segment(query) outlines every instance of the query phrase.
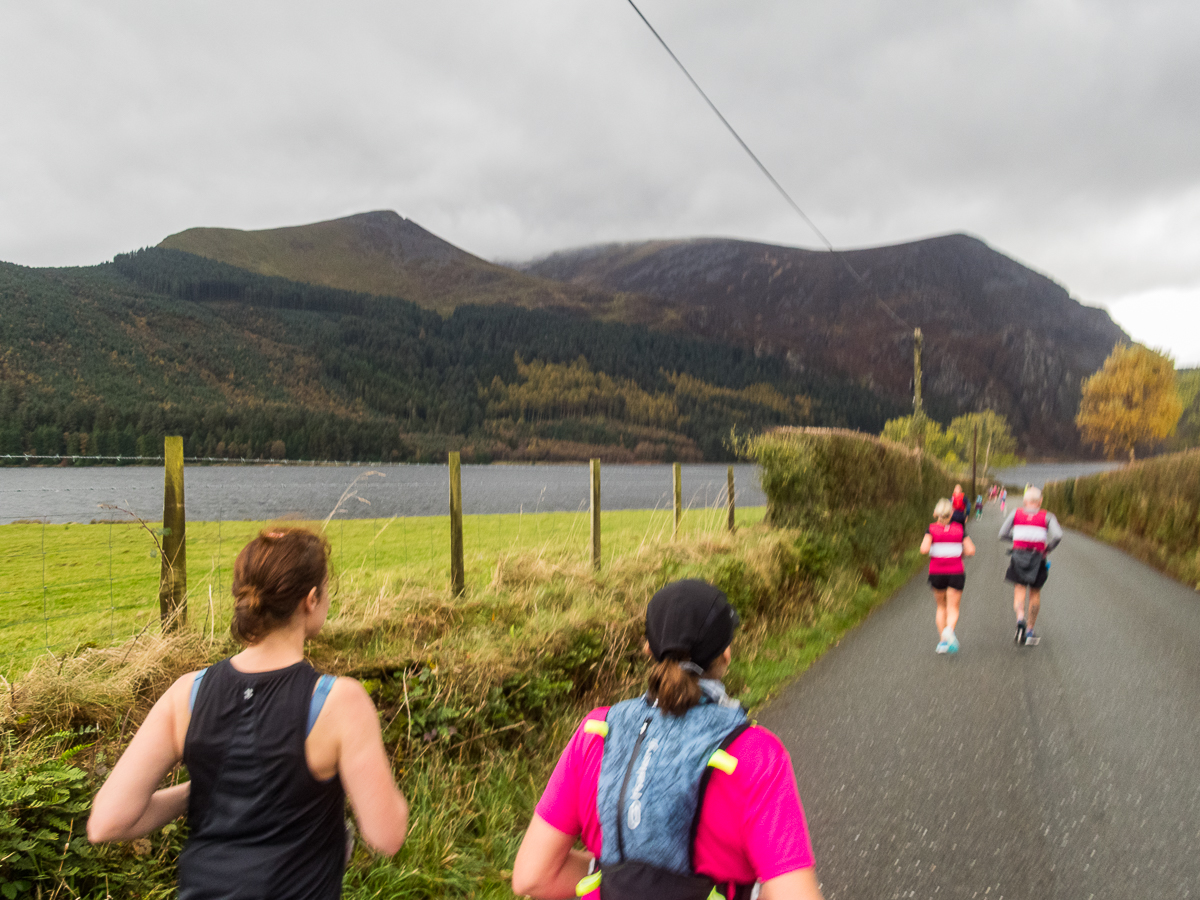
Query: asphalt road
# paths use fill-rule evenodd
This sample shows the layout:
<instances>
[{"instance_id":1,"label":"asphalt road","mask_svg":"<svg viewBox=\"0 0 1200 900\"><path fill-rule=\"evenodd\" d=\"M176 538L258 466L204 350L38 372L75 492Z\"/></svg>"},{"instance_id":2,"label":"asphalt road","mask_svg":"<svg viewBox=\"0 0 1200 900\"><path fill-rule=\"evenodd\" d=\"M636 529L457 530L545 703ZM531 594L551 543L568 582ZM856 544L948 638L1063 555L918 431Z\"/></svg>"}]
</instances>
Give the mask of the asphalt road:
<instances>
[{"instance_id":1,"label":"asphalt road","mask_svg":"<svg viewBox=\"0 0 1200 900\"><path fill-rule=\"evenodd\" d=\"M958 634L963 648L956 656L937 656L933 598L923 575L913 580L772 703L758 719L783 739L793 757L826 900L906 898L985 898L999 900L1200 897L1200 596L1114 549L1070 531L1054 554L1037 627L1043 641L1037 647L1015 648L1011 586L1002 580L1008 559L997 537L1000 513L994 505L968 529L980 552L969 563Z\"/></svg>"}]
</instances>

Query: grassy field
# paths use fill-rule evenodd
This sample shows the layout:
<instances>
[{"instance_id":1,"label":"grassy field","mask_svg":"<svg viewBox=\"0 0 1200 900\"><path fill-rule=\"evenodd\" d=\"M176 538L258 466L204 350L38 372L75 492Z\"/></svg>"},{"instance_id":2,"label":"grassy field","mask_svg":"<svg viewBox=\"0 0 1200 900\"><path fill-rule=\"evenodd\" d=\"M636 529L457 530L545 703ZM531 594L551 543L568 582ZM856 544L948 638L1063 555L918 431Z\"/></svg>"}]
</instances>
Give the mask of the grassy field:
<instances>
[{"instance_id":1,"label":"grassy field","mask_svg":"<svg viewBox=\"0 0 1200 900\"><path fill-rule=\"evenodd\" d=\"M922 560L914 549L920 534L898 535L869 583L847 555L849 544L835 536L759 524L739 527L737 534L697 529L674 542L655 513L629 514L626 529L611 528L612 559L596 574L578 549L579 524L567 516L548 515L560 528L535 529L525 552L506 551L516 536L499 543L491 516L483 521L498 550L490 564L480 552L476 585L464 598L449 597L443 565L429 561L393 594L386 591L386 572L368 572L360 543L357 568L343 569L338 605L308 651L318 669L357 676L375 699L394 771L411 804L410 838L397 856L383 859L358 847L344 884L347 900L376 898L511 897L511 863L523 830L561 747L585 710L643 690L645 661L639 650L647 598L667 580L702 577L722 586L744 616L726 685L753 710L765 702L910 577ZM172 824L141 845L89 846L75 828L116 757L152 701L181 673L211 663L235 649L220 627L211 638L198 627L165 638L152 630L111 648L33 659L33 669L0 688L0 794L37 783L42 789L14 811L0 807L0 873L62 896L167 898L174 895L174 863L184 832ZM21 841L42 874L4 866L30 861L7 854ZM59 874L64 858L75 874Z\"/></svg>"},{"instance_id":2,"label":"grassy field","mask_svg":"<svg viewBox=\"0 0 1200 900\"><path fill-rule=\"evenodd\" d=\"M58 655L73 653L81 647L113 645L145 629L157 629L160 562L153 532L134 522L95 524L21 524L0 526L0 674L11 677L47 649ZM449 584L449 518L439 517L332 520L325 530L332 544L336 595L396 596L408 589L440 590ZM468 516L464 517L464 554L469 590L482 590L493 582L500 559L527 554L556 564L587 559L590 523L587 512ZM190 626L207 634L223 632L231 612L230 582L235 555L267 522L193 522L188 525L187 558ZM643 556L672 539L673 512L661 509L602 513L602 565L611 565L617 558ZM679 537L688 539L725 529L725 509L692 509L683 514ZM738 525L750 526L762 520L764 507L737 510Z\"/></svg>"},{"instance_id":3,"label":"grassy field","mask_svg":"<svg viewBox=\"0 0 1200 900\"><path fill-rule=\"evenodd\" d=\"M346 900L511 897L511 865L520 837L562 744L588 708L635 695L645 687L644 622L646 601L661 586L678 578L701 577L724 589L742 619L726 684L751 710L762 705L916 571L922 561L916 550L934 500L948 492L951 479L934 461L882 442L834 432L785 434L750 446L763 468L772 525L761 510L743 510L736 534L726 532L720 512L689 514L675 541L668 512L612 513L604 517L604 565L594 571L586 554L587 518L582 513L473 518L465 531L470 589L457 599L447 591L445 519L345 522L329 526L340 579L328 624L306 649L318 669L359 678L374 700L395 774L411 803L410 837L398 855L383 859L358 846L345 879ZM162 636L152 627L122 642L139 620L108 626L116 645L34 658L28 670L0 684L0 796L22 796L20 804L0 804L0 882L21 883L20 895L166 898L174 895L174 865L184 834L174 823L143 842L92 848L77 827L99 785L154 699L180 674L211 663L233 651L218 598L228 591L229 563L256 523L196 526L189 543L193 621L190 628ZM58 526L62 538L82 541L73 554L55 540L53 527L4 527L7 573L20 568L26 592L77 591L86 574L100 582L108 569L137 577L153 622L157 565L149 536L113 526L112 550L97 549L76 535L104 536L108 526ZM110 597L106 611L113 620L125 614ZM66 633L62 619L49 626L55 639ZM215 582L211 612L207 608L207 586ZM56 576L42 585L42 569Z\"/></svg>"}]
</instances>

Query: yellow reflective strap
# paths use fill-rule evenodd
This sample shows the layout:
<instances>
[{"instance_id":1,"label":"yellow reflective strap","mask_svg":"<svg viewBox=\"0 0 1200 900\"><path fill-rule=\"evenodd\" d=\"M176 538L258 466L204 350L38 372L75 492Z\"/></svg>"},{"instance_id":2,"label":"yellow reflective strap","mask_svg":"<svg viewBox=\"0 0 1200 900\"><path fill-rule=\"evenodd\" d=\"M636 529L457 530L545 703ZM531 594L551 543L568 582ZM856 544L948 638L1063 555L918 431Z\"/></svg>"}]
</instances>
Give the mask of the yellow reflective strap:
<instances>
[{"instance_id":1,"label":"yellow reflective strap","mask_svg":"<svg viewBox=\"0 0 1200 900\"><path fill-rule=\"evenodd\" d=\"M608 726L605 721L589 719L585 721L584 726L585 733L594 734L598 735L603 738L607 736L608 732Z\"/></svg>"},{"instance_id":2,"label":"yellow reflective strap","mask_svg":"<svg viewBox=\"0 0 1200 900\"><path fill-rule=\"evenodd\" d=\"M602 872L598 871L586 876L577 883L575 891L577 897L582 897L598 889L601 881Z\"/></svg>"},{"instance_id":3,"label":"yellow reflective strap","mask_svg":"<svg viewBox=\"0 0 1200 900\"><path fill-rule=\"evenodd\" d=\"M711 756L707 765L717 768L728 774L733 774L737 766L738 762L737 758L731 755L724 750L718 749Z\"/></svg>"},{"instance_id":4,"label":"yellow reflective strap","mask_svg":"<svg viewBox=\"0 0 1200 900\"><path fill-rule=\"evenodd\" d=\"M715 885L710 892L706 900L726 900L725 896Z\"/></svg>"}]
</instances>

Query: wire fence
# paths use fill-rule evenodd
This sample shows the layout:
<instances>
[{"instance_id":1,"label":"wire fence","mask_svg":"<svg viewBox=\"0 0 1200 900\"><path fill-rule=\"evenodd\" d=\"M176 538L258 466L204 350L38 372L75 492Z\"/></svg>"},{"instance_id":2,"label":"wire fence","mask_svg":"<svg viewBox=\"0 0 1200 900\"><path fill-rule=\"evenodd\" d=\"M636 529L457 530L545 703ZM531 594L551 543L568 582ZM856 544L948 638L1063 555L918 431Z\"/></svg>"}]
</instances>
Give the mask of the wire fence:
<instances>
[{"instance_id":1,"label":"wire fence","mask_svg":"<svg viewBox=\"0 0 1200 900\"><path fill-rule=\"evenodd\" d=\"M31 468L0 470L0 675L17 675L42 654L72 655L86 648L112 645L159 626L160 559L154 533L162 519L162 468L131 467L81 469ZM336 600L370 593L386 601L409 589L446 590L449 584L450 519L447 513L448 471L446 466L339 467L306 469L305 476L271 465L190 467L186 471L188 626L217 636L227 629L232 610L231 579L235 555L268 522L291 520L323 528L332 548ZM590 557L587 466L463 466L464 544L468 591L490 585L502 558L530 552L557 561L584 561ZM671 540L674 527L670 466L611 466L603 472L602 565ZM683 466L684 498L681 537L724 531L726 524L725 466ZM739 466L739 525L761 518L761 499L751 466Z\"/></svg>"}]
</instances>

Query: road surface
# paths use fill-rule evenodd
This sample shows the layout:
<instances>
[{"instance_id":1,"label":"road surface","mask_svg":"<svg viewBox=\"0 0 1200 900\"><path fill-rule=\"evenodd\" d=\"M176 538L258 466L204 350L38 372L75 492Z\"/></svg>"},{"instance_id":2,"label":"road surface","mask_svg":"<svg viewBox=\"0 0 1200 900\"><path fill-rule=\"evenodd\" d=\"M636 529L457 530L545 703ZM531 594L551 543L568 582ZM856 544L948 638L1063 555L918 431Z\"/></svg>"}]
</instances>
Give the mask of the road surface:
<instances>
[{"instance_id":1,"label":"road surface","mask_svg":"<svg viewBox=\"0 0 1200 900\"><path fill-rule=\"evenodd\" d=\"M913 580L764 710L759 721L784 739L795 764L826 900L913 898L1012 900L1200 897L1200 595L1107 546L1070 531L1052 559L1037 630L1043 639L1038 647L1015 648L1011 586L1002 581L1008 558L997 539L1000 511L991 504L982 521L968 526L980 554L969 562L958 634L963 648L955 657L935 655L934 602L923 575Z\"/></svg>"}]
</instances>

